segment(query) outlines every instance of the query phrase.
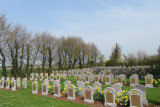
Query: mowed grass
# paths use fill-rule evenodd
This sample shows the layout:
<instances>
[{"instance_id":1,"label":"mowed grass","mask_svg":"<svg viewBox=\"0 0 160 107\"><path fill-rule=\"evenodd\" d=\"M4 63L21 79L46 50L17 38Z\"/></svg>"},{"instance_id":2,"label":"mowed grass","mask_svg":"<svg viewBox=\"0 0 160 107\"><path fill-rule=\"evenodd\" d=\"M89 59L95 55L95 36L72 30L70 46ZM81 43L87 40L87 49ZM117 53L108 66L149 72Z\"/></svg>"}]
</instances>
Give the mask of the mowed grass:
<instances>
[{"instance_id":1,"label":"mowed grass","mask_svg":"<svg viewBox=\"0 0 160 107\"><path fill-rule=\"evenodd\" d=\"M14 92L12 91L6 91L0 90L0 107L88 107L88 106L81 104L73 103L70 101L64 101L56 99L43 96L34 95L30 94L32 93L32 81L28 80L28 88L26 89L18 90ZM160 105L160 88L146 88L146 96L149 103L153 103L159 105ZM74 84L76 87L77 85L75 81L73 76L70 77L67 77L67 80L70 80L72 84ZM38 81L38 90L42 90L42 81ZM122 86L122 90L126 89L129 90L134 88L130 86L129 86ZM143 79L141 79L139 80L140 84L144 84L145 82L145 80ZM110 87L110 85L102 85L102 89L103 91L106 87ZM64 88L64 82L60 82L62 88ZM130 81L130 79L128 78L126 78L126 82L129 83ZM50 85L53 86L53 82L50 82ZM84 84L87 85L93 86L92 84Z\"/></svg>"}]
</instances>

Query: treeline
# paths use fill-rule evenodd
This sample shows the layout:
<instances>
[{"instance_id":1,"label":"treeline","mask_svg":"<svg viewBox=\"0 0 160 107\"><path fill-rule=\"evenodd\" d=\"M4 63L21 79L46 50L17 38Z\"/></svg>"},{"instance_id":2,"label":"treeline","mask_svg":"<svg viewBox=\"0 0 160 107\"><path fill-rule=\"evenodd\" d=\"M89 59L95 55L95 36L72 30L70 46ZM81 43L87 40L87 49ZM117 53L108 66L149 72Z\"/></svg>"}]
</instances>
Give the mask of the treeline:
<instances>
[{"instance_id":1,"label":"treeline","mask_svg":"<svg viewBox=\"0 0 160 107\"><path fill-rule=\"evenodd\" d=\"M148 54L144 51L139 50L137 53L137 55L135 55L131 53L126 56L127 55L122 55L121 48L121 46L116 43L115 47L113 47L112 52L110 58L110 60L107 60L105 63L106 66L135 66L152 65L157 67L160 68L160 45L159 48L157 50L157 54L155 55L146 55Z\"/></svg>"},{"instance_id":2,"label":"treeline","mask_svg":"<svg viewBox=\"0 0 160 107\"><path fill-rule=\"evenodd\" d=\"M11 75L15 77L23 74L23 72L32 72L36 64L37 65L41 65L41 69L43 73L43 70L44 72L46 65L50 71L51 70L53 65L57 65L60 70L63 69L74 69L77 65L79 68L96 66L99 59L99 64L103 64L104 58L94 43L86 43L79 37L66 37L57 38L49 33L48 32L36 33L29 32L25 27L19 24L12 25L12 24L7 21L6 17L4 14L0 15L0 61L2 65L3 74L6 78L7 74L6 69L9 64L11 67Z\"/></svg>"}]
</instances>

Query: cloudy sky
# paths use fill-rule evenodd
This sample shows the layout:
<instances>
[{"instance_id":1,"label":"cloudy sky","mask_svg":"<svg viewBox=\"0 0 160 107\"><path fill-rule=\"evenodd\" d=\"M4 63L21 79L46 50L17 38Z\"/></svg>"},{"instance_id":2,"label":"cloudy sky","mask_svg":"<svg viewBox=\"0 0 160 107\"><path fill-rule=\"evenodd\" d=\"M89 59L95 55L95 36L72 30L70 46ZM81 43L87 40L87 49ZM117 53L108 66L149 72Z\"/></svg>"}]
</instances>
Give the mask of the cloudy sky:
<instances>
[{"instance_id":1,"label":"cloudy sky","mask_svg":"<svg viewBox=\"0 0 160 107\"><path fill-rule=\"evenodd\" d=\"M131 53L136 54L138 50L144 50L147 54L151 55L153 54L157 54L157 50L160 43L160 0L0 0L0 14L5 13L7 16L9 22L17 23L24 25L31 31L36 32L40 32L47 31L56 36L56 37L65 36L78 36L82 37L84 41L89 42L94 42L98 47L103 54L108 58L111 53L113 47L117 42L122 48L122 53L125 54Z\"/></svg>"}]
</instances>

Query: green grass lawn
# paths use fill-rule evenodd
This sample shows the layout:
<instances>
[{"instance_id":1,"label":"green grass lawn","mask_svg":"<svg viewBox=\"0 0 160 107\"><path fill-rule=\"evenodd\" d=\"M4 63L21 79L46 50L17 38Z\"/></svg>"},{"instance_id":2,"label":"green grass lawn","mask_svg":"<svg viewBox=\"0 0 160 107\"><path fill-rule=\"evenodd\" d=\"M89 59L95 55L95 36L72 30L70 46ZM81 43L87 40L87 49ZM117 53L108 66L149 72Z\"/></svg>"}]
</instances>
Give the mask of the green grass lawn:
<instances>
[{"instance_id":1,"label":"green grass lawn","mask_svg":"<svg viewBox=\"0 0 160 107\"><path fill-rule=\"evenodd\" d=\"M88 106L80 104L74 103L73 103L70 101L64 101L56 99L43 96L32 95L32 81L28 80L28 88L26 89L18 90L14 92L8 91L6 91L0 90L0 107L34 107L86 107ZM146 91L147 91L146 96L147 94L147 99L149 103L152 103L160 105L160 88L147 88ZM71 83L77 86L76 81L75 83L74 78L72 75L71 77L67 77L67 79L71 81ZM129 90L133 88L134 87L126 86L122 86L122 90L127 89ZM42 90L42 82L40 81L39 80L38 85L39 83L38 90ZM102 85L102 89L103 91L106 87L110 87L110 85ZM139 82L143 84L145 83L145 81L144 79L140 79ZM64 88L64 82L60 82L62 88ZM126 82L129 83L129 78L126 78ZM51 82L50 81L50 85L53 86L53 83ZM88 85L92 86L92 84L85 84Z\"/></svg>"}]
</instances>

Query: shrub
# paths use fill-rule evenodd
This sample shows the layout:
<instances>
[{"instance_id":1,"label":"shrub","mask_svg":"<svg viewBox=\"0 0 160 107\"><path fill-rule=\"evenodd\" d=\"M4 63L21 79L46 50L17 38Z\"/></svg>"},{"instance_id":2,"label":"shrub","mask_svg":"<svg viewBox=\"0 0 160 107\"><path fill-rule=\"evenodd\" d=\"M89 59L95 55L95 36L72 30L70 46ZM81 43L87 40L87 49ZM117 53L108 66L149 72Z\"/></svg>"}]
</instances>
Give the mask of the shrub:
<instances>
[{"instance_id":1,"label":"shrub","mask_svg":"<svg viewBox=\"0 0 160 107\"><path fill-rule=\"evenodd\" d=\"M153 79L152 82L154 87L158 87L160 84L160 79L156 80L157 79Z\"/></svg>"},{"instance_id":2,"label":"shrub","mask_svg":"<svg viewBox=\"0 0 160 107\"><path fill-rule=\"evenodd\" d=\"M119 104L123 106L128 106L129 105L129 101L128 90L123 90L117 94L117 98L115 99L119 102L117 103L121 103Z\"/></svg>"},{"instance_id":3,"label":"shrub","mask_svg":"<svg viewBox=\"0 0 160 107\"><path fill-rule=\"evenodd\" d=\"M20 82L20 89L24 89L24 83L22 82ZM11 85L11 80L10 82L10 87Z\"/></svg>"},{"instance_id":4,"label":"shrub","mask_svg":"<svg viewBox=\"0 0 160 107\"><path fill-rule=\"evenodd\" d=\"M74 87L76 88L75 93L76 96L79 96L79 93L81 89L81 87L77 88L78 87Z\"/></svg>"},{"instance_id":5,"label":"shrub","mask_svg":"<svg viewBox=\"0 0 160 107\"><path fill-rule=\"evenodd\" d=\"M105 92L98 90L100 89L96 87L95 90L95 92L93 92L93 99L96 101L103 101L104 99L104 94L103 93Z\"/></svg>"},{"instance_id":6,"label":"shrub","mask_svg":"<svg viewBox=\"0 0 160 107\"><path fill-rule=\"evenodd\" d=\"M103 80L103 77L102 76L99 80L100 84Z\"/></svg>"},{"instance_id":7,"label":"shrub","mask_svg":"<svg viewBox=\"0 0 160 107\"><path fill-rule=\"evenodd\" d=\"M54 94L53 87L49 85L48 86L48 93L50 94Z\"/></svg>"},{"instance_id":8,"label":"shrub","mask_svg":"<svg viewBox=\"0 0 160 107\"><path fill-rule=\"evenodd\" d=\"M61 77L60 80L62 82L66 81L64 80L66 79Z\"/></svg>"}]
</instances>

